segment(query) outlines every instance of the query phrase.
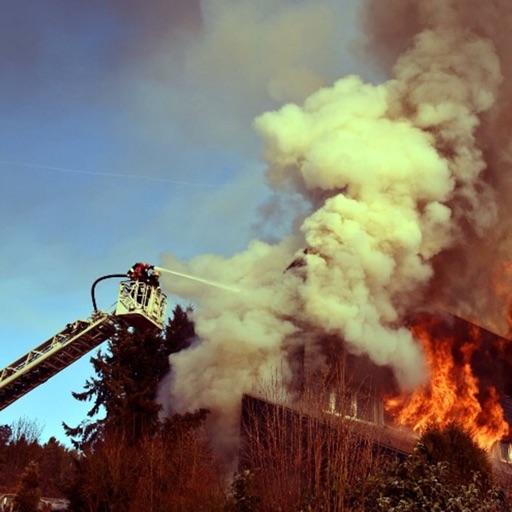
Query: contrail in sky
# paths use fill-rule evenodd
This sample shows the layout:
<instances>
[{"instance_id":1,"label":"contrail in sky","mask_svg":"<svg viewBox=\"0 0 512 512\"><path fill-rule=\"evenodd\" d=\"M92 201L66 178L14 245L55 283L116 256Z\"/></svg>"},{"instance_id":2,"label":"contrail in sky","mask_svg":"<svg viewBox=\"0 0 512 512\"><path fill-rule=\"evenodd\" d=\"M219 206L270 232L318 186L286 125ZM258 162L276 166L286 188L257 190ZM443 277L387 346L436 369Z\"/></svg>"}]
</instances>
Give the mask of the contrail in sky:
<instances>
[{"instance_id":1,"label":"contrail in sky","mask_svg":"<svg viewBox=\"0 0 512 512\"><path fill-rule=\"evenodd\" d=\"M13 161L8 161L0 160L0 165L11 165L28 168L46 170L65 173L99 176L122 178L139 179L143 180L168 183L193 187L215 188L224 187L229 185L220 184L192 182L143 175L139 175L116 173L91 171L76 169L57 167Z\"/></svg>"}]
</instances>

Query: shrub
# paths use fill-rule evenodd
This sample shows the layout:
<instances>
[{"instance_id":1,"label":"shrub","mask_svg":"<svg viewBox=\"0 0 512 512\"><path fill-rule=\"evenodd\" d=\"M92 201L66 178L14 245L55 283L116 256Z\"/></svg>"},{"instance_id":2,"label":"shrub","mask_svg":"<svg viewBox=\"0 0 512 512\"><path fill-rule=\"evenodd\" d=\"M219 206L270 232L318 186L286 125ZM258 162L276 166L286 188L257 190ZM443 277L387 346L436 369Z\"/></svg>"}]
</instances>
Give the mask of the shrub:
<instances>
[{"instance_id":1,"label":"shrub","mask_svg":"<svg viewBox=\"0 0 512 512\"><path fill-rule=\"evenodd\" d=\"M415 451L415 455L427 464L436 464L440 462L449 462L449 471L446 475L447 481L454 484L469 485L473 480L475 471L480 473L482 488L486 489L492 487L493 477L492 467L486 451L477 445L468 432L459 424L454 421L443 427L433 424L429 426L420 438Z\"/></svg>"},{"instance_id":2,"label":"shrub","mask_svg":"<svg viewBox=\"0 0 512 512\"><path fill-rule=\"evenodd\" d=\"M439 511L446 512L496 512L509 510L502 492L494 485L492 469L485 452L474 443L469 434L456 424L451 424L443 428L432 426L423 434L416 445L412 454L403 462L396 461L385 468L366 483L366 501L359 500L360 509L391 512Z\"/></svg>"}]
</instances>

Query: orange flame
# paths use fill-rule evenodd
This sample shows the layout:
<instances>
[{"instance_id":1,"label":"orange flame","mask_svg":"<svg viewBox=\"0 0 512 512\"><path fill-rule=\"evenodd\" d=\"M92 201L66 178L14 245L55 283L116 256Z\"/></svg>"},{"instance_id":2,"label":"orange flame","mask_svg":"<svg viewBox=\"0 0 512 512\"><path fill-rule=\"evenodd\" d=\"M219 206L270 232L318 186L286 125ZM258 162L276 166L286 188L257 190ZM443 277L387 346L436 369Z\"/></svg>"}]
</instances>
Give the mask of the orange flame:
<instances>
[{"instance_id":1,"label":"orange flame","mask_svg":"<svg viewBox=\"0 0 512 512\"><path fill-rule=\"evenodd\" d=\"M421 433L428 425L433 423L442 427L454 421L462 425L482 448L490 449L494 443L508 433L508 425L505 420L503 410L499 402L498 392L494 386L488 383L483 384L475 374L473 362L473 355L478 352L480 358L486 357L482 330L478 327L464 322L464 329L460 329L461 320L453 319L453 325L448 325L439 319L429 315L423 314L416 319L410 330L423 346L430 372L430 382L411 393L389 398L386 402L386 409L394 418L398 424L408 426Z\"/></svg>"}]
</instances>

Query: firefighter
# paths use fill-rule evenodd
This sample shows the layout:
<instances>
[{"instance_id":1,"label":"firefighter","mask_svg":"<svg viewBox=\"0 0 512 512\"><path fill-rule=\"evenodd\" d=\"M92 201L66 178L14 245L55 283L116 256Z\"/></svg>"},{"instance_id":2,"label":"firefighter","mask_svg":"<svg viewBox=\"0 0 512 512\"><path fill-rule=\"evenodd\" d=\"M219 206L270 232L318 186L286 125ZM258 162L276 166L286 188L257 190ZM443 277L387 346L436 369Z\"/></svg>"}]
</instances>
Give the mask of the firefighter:
<instances>
[{"instance_id":1,"label":"firefighter","mask_svg":"<svg viewBox=\"0 0 512 512\"><path fill-rule=\"evenodd\" d=\"M136 262L130 269L127 274L130 279L135 280L143 281L147 281L149 275L148 273L151 266L148 263Z\"/></svg>"},{"instance_id":2,"label":"firefighter","mask_svg":"<svg viewBox=\"0 0 512 512\"><path fill-rule=\"evenodd\" d=\"M160 276L153 266L146 263L137 262L128 272L128 277L135 281L141 281L151 286L158 287L159 285L159 278Z\"/></svg>"},{"instance_id":3,"label":"firefighter","mask_svg":"<svg viewBox=\"0 0 512 512\"><path fill-rule=\"evenodd\" d=\"M160 275L159 272L154 269L154 266L151 266L149 270L148 275L147 283L152 286L157 287L159 287L159 279Z\"/></svg>"}]
</instances>

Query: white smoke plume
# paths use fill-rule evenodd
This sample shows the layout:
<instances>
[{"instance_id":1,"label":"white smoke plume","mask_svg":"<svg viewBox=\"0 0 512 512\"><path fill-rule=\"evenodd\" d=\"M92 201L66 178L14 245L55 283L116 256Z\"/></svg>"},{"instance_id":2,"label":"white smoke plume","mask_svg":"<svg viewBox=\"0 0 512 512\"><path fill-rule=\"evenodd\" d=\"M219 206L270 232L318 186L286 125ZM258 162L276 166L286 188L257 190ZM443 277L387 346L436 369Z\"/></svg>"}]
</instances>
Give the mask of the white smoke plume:
<instances>
[{"instance_id":1,"label":"white smoke plume","mask_svg":"<svg viewBox=\"0 0 512 512\"><path fill-rule=\"evenodd\" d=\"M369 48L378 45L383 64L394 59L388 80L375 86L352 74L311 94L303 103L288 103L281 108L258 116L254 124L264 142L269 185L282 192L300 193L311 206L310 214L299 222L299 230L275 245L255 240L244 251L229 258L204 254L184 263L165 255L161 266L235 286L242 292L233 294L164 275L164 285L175 294L191 299L195 305L193 316L199 338L193 347L171 357L173 377L167 396L176 411L211 408L214 421L227 442L236 430L240 394L279 375L286 382L292 378L287 356L313 335L336 337L353 353L366 354L377 364L391 367L401 387L412 388L427 379L421 348L402 324L406 315L428 298L446 298L440 269L490 233L502 215L495 169L490 173L488 154L498 161L490 136L480 130L498 125L508 70L503 67L504 43L492 39L491 21L497 23L499 38L509 34L501 25L510 21L512 8L502 2L489 2L489 7L477 12L475 0L434 2L395 0L389 2L367 1L365 25L369 31ZM283 272L296 257L302 257L306 265ZM504 10L502 19L497 14L498 6ZM391 26L404 29L395 34ZM224 2L212 3L218 9Z\"/></svg>"}]
</instances>

